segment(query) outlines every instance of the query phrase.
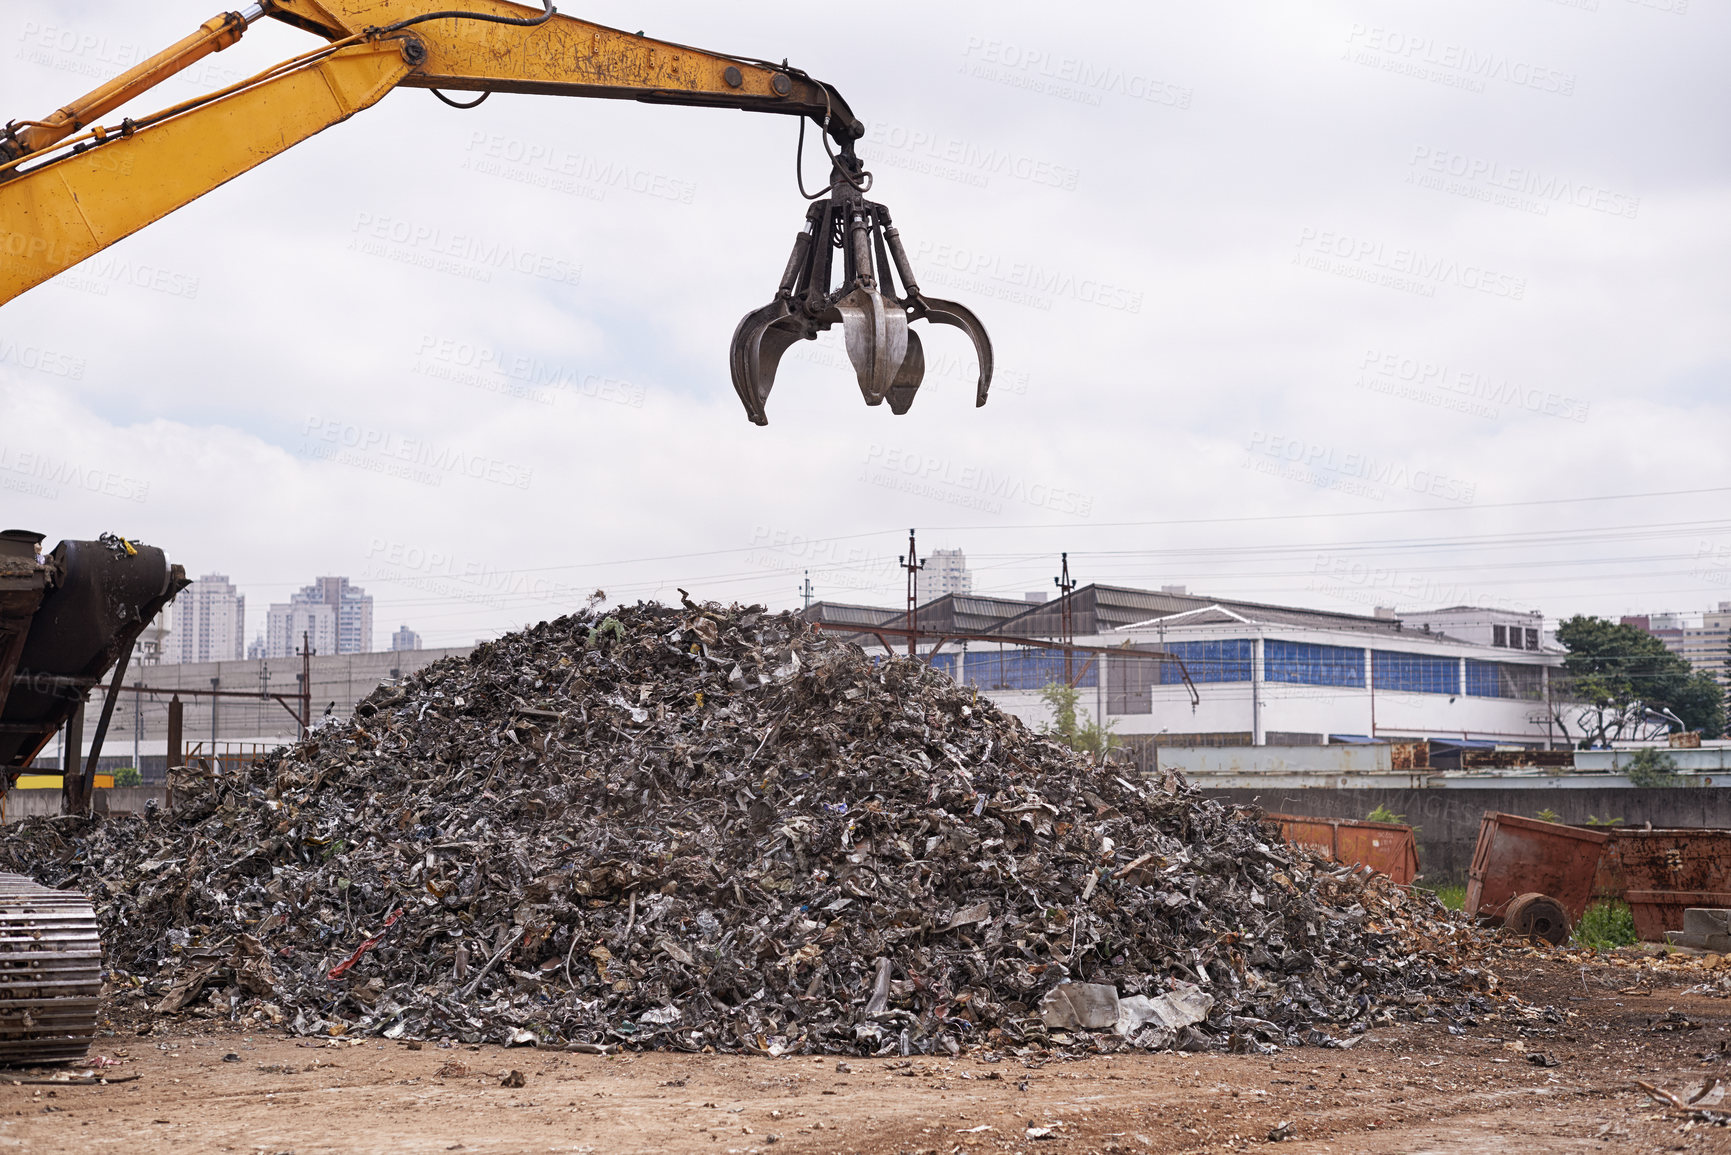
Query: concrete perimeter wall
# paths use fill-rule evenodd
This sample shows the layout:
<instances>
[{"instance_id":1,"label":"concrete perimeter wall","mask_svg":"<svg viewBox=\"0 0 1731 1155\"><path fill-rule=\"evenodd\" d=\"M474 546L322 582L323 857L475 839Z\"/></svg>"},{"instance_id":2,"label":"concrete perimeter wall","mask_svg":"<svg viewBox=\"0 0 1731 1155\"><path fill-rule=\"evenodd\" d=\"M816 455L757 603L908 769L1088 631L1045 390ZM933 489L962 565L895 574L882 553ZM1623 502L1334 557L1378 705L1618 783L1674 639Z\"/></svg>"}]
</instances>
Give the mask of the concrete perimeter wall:
<instances>
[{"instance_id":1,"label":"concrete perimeter wall","mask_svg":"<svg viewBox=\"0 0 1731 1155\"><path fill-rule=\"evenodd\" d=\"M60 789L16 789L4 794L4 822L11 823L29 817L57 816L61 813L62 793ZM160 806L166 806L167 790L159 787L134 787L128 788L98 789L96 793L96 803L98 807L106 805L108 814L143 813L148 802L154 801Z\"/></svg>"},{"instance_id":2,"label":"concrete perimeter wall","mask_svg":"<svg viewBox=\"0 0 1731 1155\"><path fill-rule=\"evenodd\" d=\"M1405 817L1405 821L1420 828L1416 835L1420 856L1421 882L1428 885L1465 881L1483 814L1496 811L1532 817L1546 807L1557 812L1565 823L1585 824L1591 818L1622 818L1626 826L1731 828L1731 788L1701 787L1540 790L1513 788L1485 789L1341 789L1297 788L1206 790L1207 795L1237 805L1258 805L1267 811L1306 816L1364 819L1379 805Z\"/></svg>"}]
</instances>

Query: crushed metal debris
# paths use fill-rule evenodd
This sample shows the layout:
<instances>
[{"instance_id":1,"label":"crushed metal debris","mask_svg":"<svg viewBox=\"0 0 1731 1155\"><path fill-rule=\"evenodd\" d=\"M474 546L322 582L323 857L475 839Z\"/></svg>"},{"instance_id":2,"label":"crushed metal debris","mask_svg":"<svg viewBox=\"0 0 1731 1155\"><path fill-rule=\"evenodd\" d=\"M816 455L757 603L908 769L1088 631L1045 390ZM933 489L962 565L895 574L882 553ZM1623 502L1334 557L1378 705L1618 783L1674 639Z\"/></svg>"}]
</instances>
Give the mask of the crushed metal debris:
<instances>
[{"instance_id":1,"label":"crushed metal debris","mask_svg":"<svg viewBox=\"0 0 1731 1155\"><path fill-rule=\"evenodd\" d=\"M1375 1024L1434 1015L1471 1022L1493 988L1475 929L1425 896L1278 841L1275 828L1198 794L1176 776L1133 781L1124 767L1097 767L916 660L877 661L785 614L689 602L574 615L506 637L373 693L349 723L328 726L268 761L177 798L177 811L90 824L73 818L26 820L0 836L0 865L90 893L100 913L112 984L145 1008L283 1025L301 1034L500 1042L604 1051L620 1046L790 1054L953 1054L964 1048L1268 1050L1295 1045L1347 1046Z\"/></svg>"}]
</instances>

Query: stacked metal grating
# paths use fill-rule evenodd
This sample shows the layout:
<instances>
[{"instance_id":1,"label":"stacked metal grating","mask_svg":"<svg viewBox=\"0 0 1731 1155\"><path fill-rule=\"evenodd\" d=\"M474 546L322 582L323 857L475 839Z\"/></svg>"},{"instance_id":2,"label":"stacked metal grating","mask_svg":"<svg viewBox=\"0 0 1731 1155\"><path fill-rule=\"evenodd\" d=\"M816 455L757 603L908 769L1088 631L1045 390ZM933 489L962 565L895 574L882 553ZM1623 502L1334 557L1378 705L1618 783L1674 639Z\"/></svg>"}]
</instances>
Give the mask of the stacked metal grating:
<instances>
[{"instance_id":1,"label":"stacked metal grating","mask_svg":"<svg viewBox=\"0 0 1731 1155\"><path fill-rule=\"evenodd\" d=\"M90 900L78 893L48 889L21 875L0 873L0 1064L16 1065L74 1061L84 1058L94 1036L101 991L102 956L95 913Z\"/></svg>"}]
</instances>

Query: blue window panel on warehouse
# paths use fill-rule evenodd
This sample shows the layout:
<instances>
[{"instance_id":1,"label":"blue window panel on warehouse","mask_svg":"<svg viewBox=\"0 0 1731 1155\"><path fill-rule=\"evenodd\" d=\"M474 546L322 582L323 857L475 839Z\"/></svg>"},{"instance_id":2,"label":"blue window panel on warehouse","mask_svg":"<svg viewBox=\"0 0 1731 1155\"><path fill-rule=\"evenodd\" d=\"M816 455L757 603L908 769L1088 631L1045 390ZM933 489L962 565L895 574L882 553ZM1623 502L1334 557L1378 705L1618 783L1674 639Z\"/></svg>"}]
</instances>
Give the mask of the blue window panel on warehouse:
<instances>
[{"instance_id":1,"label":"blue window panel on warehouse","mask_svg":"<svg viewBox=\"0 0 1731 1155\"><path fill-rule=\"evenodd\" d=\"M1544 699L1544 674L1540 667L1478 661L1467 659L1466 691L1469 696L1537 701Z\"/></svg>"},{"instance_id":2,"label":"blue window panel on warehouse","mask_svg":"<svg viewBox=\"0 0 1731 1155\"><path fill-rule=\"evenodd\" d=\"M1272 640L1264 642L1264 677L1266 681L1309 685L1343 687L1363 687L1365 683L1364 653L1362 649Z\"/></svg>"},{"instance_id":3,"label":"blue window panel on warehouse","mask_svg":"<svg viewBox=\"0 0 1731 1155\"><path fill-rule=\"evenodd\" d=\"M1378 651L1373 651L1373 671L1374 687L1379 690L1456 695L1460 692L1459 661L1454 658L1405 652Z\"/></svg>"},{"instance_id":4,"label":"blue window panel on warehouse","mask_svg":"<svg viewBox=\"0 0 1731 1155\"><path fill-rule=\"evenodd\" d=\"M965 683L983 690L1015 690L1038 691L1051 683L1065 683L1065 662L1063 650L1037 650L969 651L964 660ZM1072 660L1072 673L1080 673L1077 688L1094 688L1098 683L1098 664L1088 654L1076 654Z\"/></svg>"},{"instance_id":5,"label":"blue window panel on warehouse","mask_svg":"<svg viewBox=\"0 0 1731 1155\"><path fill-rule=\"evenodd\" d=\"M1499 664L1468 659L1466 663L1466 692L1469 696L1484 697L1503 697Z\"/></svg>"},{"instance_id":6,"label":"blue window panel on warehouse","mask_svg":"<svg viewBox=\"0 0 1731 1155\"><path fill-rule=\"evenodd\" d=\"M1163 649L1182 661L1193 683L1249 682L1252 676L1253 642L1247 639L1167 643ZM1162 663L1158 682L1163 685L1183 684L1183 677L1176 665Z\"/></svg>"}]
</instances>

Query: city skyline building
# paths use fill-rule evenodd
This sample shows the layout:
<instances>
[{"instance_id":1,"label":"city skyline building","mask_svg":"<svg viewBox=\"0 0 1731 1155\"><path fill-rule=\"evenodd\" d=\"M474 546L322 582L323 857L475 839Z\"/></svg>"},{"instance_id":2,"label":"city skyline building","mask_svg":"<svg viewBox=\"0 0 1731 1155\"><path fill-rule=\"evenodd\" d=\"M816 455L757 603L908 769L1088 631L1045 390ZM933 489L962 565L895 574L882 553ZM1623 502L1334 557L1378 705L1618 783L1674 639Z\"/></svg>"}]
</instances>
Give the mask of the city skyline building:
<instances>
[{"instance_id":1,"label":"city skyline building","mask_svg":"<svg viewBox=\"0 0 1731 1155\"><path fill-rule=\"evenodd\" d=\"M973 591L972 573L967 566L964 552L960 549L945 550L941 549L932 552L924 561L924 567L919 576L919 595L922 601L942 597L953 594L970 595Z\"/></svg>"},{"instance_id":2,"label":"city skyline building","mask_svg":"<svg viewBox=\"0 0 1731 1155\"><path fill-rule=\"evenodd\" d=\"M1643 630L1661 641L1669 651L1685 659L1696 673L1710 673L1724 686L1731 688L1731 670L1726 667L1731 658L1731 602L1719 602L1716 610L1694 613L1672 611L1624 616L1620 623Z\"/></svg>"},{"instance_id":3,"label":"city skyline building","mask_svg":"<svg viewBox=\"0 0 1731 1155\"><path fill-rule=\"evenodd\" d=\"M361 587L353 586L346 576L321 577L292 595L289 602L271 605L267 615L266 658L289 657L299 652L303 636L310 638L315 653L326 654L352 654L372 652L374 601Z\"/></svg>"},{"instance_id":4,"label":"city skyline building","mask_svg":"<svg viewBox=\"0 0 1731 1155\"><path fill-rule=\"evenodd\" d=\"M178 595L168 613L168 629L160 644L160 660L167 665L240 659L243 655L245 646L245 599L226 575L213 573L200 577Z\"/></svg>"}]
</instances>

